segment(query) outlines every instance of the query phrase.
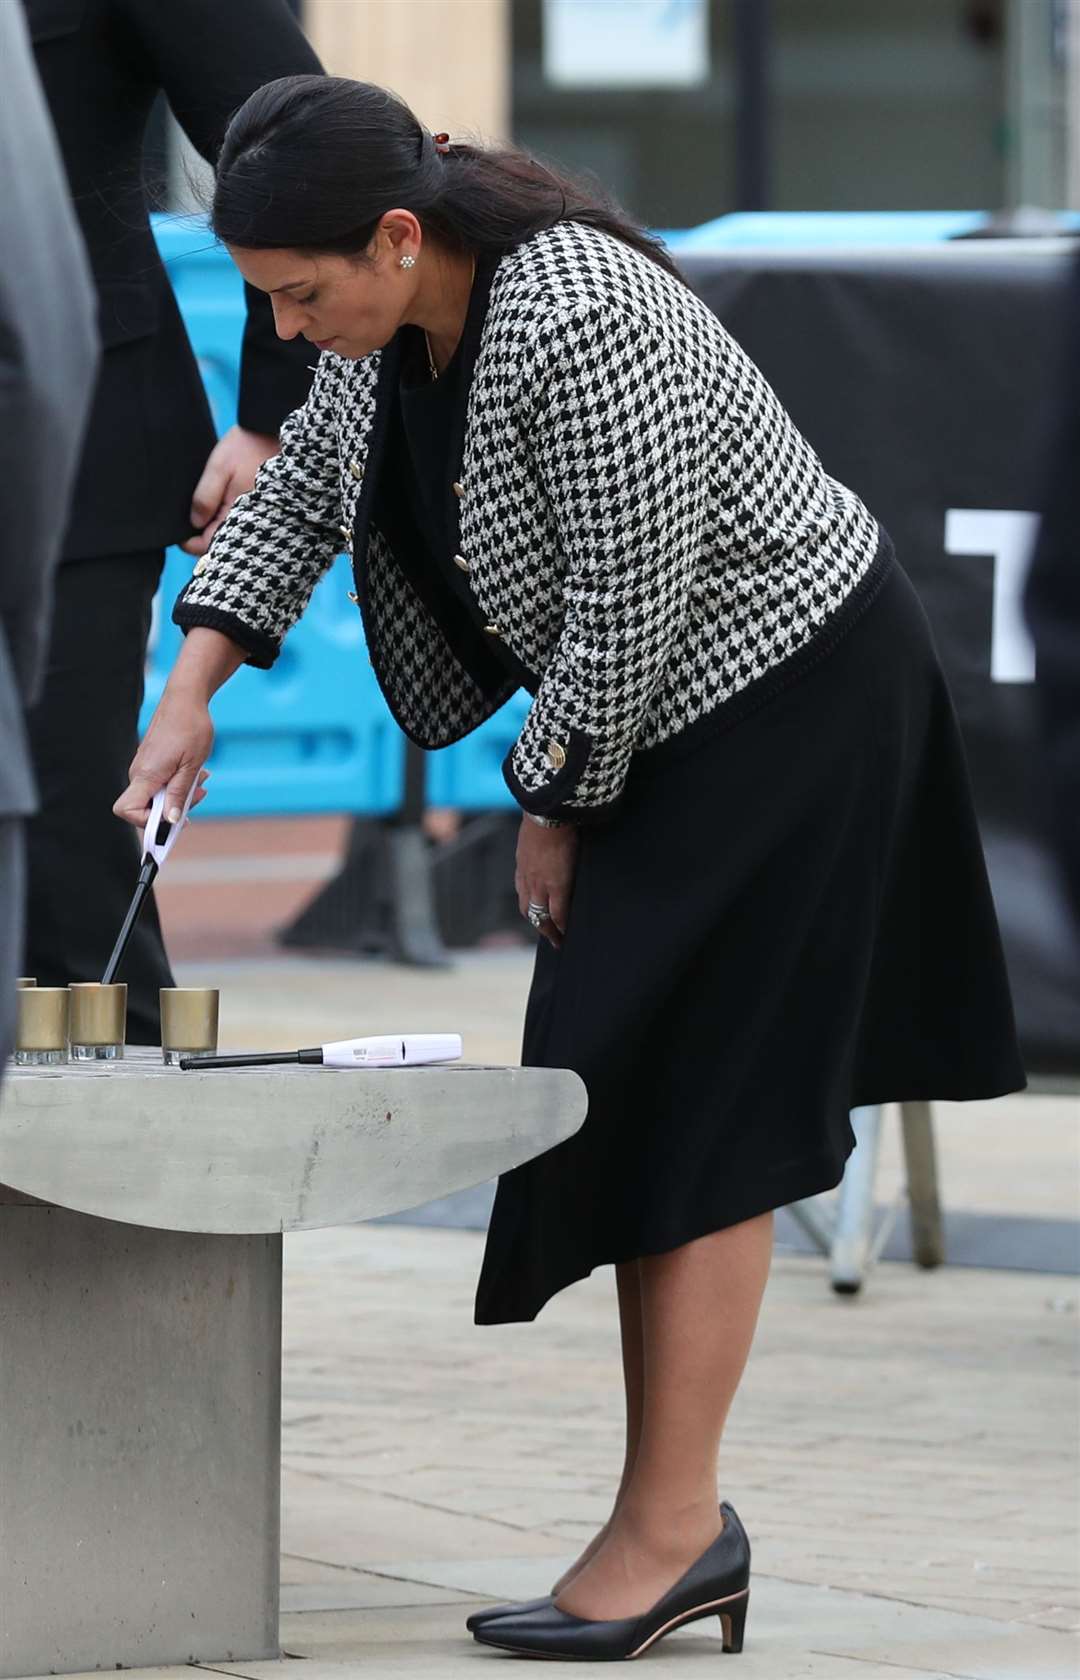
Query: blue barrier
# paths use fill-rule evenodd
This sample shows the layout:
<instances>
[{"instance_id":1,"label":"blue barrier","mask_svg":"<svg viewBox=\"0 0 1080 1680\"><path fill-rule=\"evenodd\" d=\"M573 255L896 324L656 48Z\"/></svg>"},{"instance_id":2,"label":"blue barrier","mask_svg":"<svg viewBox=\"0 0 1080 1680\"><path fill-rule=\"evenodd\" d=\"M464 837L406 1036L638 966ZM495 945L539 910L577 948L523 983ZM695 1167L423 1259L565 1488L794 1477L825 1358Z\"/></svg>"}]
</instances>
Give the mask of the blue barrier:
<instances>
[{"instance_id":1,"label":"blue barrier","mask_svg":"<svg viewBox=\"0 0 1080 1680\"><path fill-rule=\"evenodd\" d=\"M240 344L244 319L243 280L223 247L215 242L200 217L153 217L156 239L196 354L219 434L236 419Z\"/></svg>"},{"instance_id":2,"label":"blue barrier","mask_svg":"<svg viewBox=\"0 0 1080 1680\"><path fill-rule=\"evenodd\" d=\"M849 212L735 212L692 228L666 231L660 235L675 252L704 252L742 247L764 248L857 247L934 243L984 228L989 218L986 211L855 211ZM1062 230L1080 230L1080 216L1075 212L1061 213Z\"/></svg>"},{"instance_id":3,"label":"blue barrier","mask_svg":"<svg viewBox=\"0 0 1080 1680\"><path fill-rule=\"evenodd\" d=\"M974 211L913 211L909 212L738 212L722 216L694 228L678 230L664 236L673 250L701 252L736 247L776 248L781 247L890 245L935 242L975 230L987 221L987 213Z\"/></svg>"}]
</instances>

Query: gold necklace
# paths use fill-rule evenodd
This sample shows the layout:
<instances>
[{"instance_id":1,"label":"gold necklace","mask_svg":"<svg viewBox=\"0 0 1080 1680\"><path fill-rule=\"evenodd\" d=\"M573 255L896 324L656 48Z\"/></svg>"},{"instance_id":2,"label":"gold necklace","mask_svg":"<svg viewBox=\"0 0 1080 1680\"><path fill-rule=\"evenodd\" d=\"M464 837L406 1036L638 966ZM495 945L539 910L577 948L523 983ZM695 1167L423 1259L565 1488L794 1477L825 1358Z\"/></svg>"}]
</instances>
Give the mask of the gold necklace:
<instances>
[{"instance_id":1,"label":"gold necklace","mask_svg":"<svg viewBox=\"0 0 1080 1680\"><path fill-rule=\"evenodd\" d=\"M440 375L433 356L430 339L426 329L422 329L424 338L431 379L434 383ZM471 293L476 271L476 259L474 255L471 262L470 284L469 289Z\"/></svg>"}]
</instances>

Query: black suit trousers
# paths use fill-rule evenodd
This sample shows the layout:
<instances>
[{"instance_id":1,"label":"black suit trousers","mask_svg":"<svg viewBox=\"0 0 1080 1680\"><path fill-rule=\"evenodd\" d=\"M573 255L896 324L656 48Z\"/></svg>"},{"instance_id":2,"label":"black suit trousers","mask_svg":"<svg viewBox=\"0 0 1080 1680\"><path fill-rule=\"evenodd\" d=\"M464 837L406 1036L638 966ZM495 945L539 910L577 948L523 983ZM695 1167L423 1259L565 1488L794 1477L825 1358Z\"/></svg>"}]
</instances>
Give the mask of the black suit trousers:
<instances>
[{"instance_id":1,"label":"black suit trousers","mask_svg":"<svg viewBox=\"0 0 1080 1680\"><path fill-rule=\"evenodd\" d=\"M42 698L29 714L30 738L41 808L27 823L27 932L22 971L47 986L101 978L137 881L140 848L135 831L112 815L112 804L127 784L129 764L135 752L152 603L163 565L163 551L71 561L58 569L48 664ZM164 948L156 906L151 897L144 907L116 979L128 982L128 1043L160 1043L158 988L174 984Z\"/></svg>"}]
</instances>

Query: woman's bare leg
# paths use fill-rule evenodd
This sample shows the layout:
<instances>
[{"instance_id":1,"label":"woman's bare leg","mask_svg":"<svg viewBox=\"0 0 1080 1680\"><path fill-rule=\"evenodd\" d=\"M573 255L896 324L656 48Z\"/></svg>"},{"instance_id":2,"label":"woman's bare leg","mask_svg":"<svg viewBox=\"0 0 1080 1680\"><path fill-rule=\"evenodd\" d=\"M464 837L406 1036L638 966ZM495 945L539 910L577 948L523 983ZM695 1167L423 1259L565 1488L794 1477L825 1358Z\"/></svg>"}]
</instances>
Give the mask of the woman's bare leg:
<instances>
[{"instance_id":1,"label":"woman's bare leg","mask_svg":"<svg viewBox=\"0 0 1080 1680\"><path fill-rule=\"evenodd\" d=\"M644 1399L637 1453L603 1541L559 1596L558 1608L587 1619L610 1620L642 1614L652 1607L714 1540L722 1527L717 1505L717 1462L722 1431L748 1357L771 1262L774 1217L770 1212L638 1263L642 1302Z\"/></svg>"},{"instance_id":2,"label":"woman's bare leg","mask_svg":"<svg viewBox=\"0 0 1080 1680\"><path fill-rule=\"evenodd\" d=\"M552 1588L553 1597L569 1584L592 1557L606 1537L629 1484L637 1454L643 1412L643 1333L641 1287L638 1260L616 1266L626 1412L626 1432L624 1465L619 1488L611 1516L578 1559Z\"/></svg>"}]
</instances>

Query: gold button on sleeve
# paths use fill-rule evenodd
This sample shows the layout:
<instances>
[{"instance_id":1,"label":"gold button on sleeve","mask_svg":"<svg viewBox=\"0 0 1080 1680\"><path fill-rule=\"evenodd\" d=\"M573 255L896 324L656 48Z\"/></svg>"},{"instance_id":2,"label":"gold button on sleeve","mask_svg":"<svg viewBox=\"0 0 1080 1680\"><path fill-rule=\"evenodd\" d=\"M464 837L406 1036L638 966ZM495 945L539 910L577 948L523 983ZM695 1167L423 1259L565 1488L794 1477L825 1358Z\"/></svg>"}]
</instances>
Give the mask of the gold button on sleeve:
<instances>
[{"instance_id":1,"label":"gold button on sleeve","mask_svg":"<svg viewBox=\"0 0 1080 1680\"><path fill-rule=\"evenodd\" d=\"M462 555L458 554L454 556L454 564L462 571L466 573L471 571L470 563Z\"/></svg>"},{"instance_id":2,"label":"gold button on sleeve","mask_svg":"<svg viewBox=\"0 0 1080 1680\"><path fill-rule=\"evenodd\" d=\"M350 460L349 465L349 471L354 479L359 480L363 479L363 468L355 458Z\"/></svg>"},{"instance_id":3,"label":"gold button on sleeve","mask_svg":"<svg viewBox=\"0 0 1080 1680\"><path fill-rule=\"evenodd\" d=\"M455 495L458 499L464 499L466 494L464 485L460 481L455 481L452 487Z\"/></svg>"},{"instance_id":4,"label":"gold button on sleeve","mask_svg":"<svg viewBox=\"0 0 1080 1680\"><path fill-rule=\"evenodd\" d=\"M358 603L358 596L355 592L349 591L347 595L348 600L356 606Z\"/></svg>"},{"instance_id":5,"label":"gold button on sleeve","mask_svg":"<svg viewBox=\"0 0 1080 1680\"><path fill-rule=\"evenodd\" d=\"M555 740L550 740L546 749L548 760L554 769L559 770L565 766L566 760L566 751L563 745Z\"/></svg>"},{"instance_id":6,"label":"gold button on sleeve","mask_svg":"<svg viewBox=\"0 0 1080 1680\"><path fill-rule=\"evenodd\" d=\"M496 624L487 624L484 627L486 633L498 637L502 635L501 627Z\"/></svg>"}]
</instances>

